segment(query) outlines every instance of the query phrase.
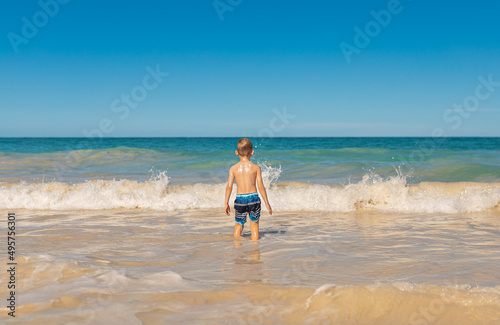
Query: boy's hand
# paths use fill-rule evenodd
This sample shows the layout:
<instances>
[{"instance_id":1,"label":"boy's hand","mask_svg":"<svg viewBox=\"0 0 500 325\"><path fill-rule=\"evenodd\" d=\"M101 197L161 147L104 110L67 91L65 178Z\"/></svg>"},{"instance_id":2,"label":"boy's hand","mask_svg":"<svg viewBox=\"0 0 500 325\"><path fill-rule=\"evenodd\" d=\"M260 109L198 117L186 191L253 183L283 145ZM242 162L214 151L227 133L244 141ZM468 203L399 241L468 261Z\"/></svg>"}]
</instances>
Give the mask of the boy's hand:
<instances>
[{"instance_id":1,"label":"boy's hand","mask_svg":"<svg viewBox=\"0 0 500 325\"><path fill-rule=\"evenodd\" d=\"M270 215L272 215L272 209L270 205L271 204L266 203L266 207Z\"/></svg>"},{"instance_id":2,"label":"boy's hand","mask_svg":"<svg viewBox=\"0 0 500 325\"><path fill-rule=\"evenodd\" d=\"M230 213L230 208L228 204L225 204L225 211L226 215L228 215L229 217Z\"/></svg>"}]
</instances>

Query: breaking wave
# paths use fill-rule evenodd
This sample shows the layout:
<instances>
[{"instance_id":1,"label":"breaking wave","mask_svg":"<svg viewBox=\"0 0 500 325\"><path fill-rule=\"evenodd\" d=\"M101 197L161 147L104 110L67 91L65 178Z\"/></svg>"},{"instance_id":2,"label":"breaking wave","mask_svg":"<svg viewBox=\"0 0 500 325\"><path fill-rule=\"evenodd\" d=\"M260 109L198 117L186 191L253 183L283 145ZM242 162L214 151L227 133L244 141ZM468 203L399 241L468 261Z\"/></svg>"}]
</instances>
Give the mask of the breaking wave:
<instances>
[{"instance_id":1,"label":"breaking wave","mask_svg":"<svg viewBox=\"0 0 500 325\"><path fill-rule=\"evenodd\" d=\"M408 186L406 177L400 174L386 179L372 173L367 174L357 183L340 186L300 183L277 183L282 167L276 168L263 165L263 176L271 205L275 211L321 211L344 212L360 210L373 210L406 213L459 213L492 210L500 204L500 183L479 183L459 182L455 183L425 182ZM95 210L100 209L148 209L170 211L176 210L210 208L223 208L225 184L170 185L166 172L155 173L148 181L142 182L124 179L118 180L92 180L77 184L70 184L62 182L38 183L0 183L0 209L76 210L81 209Z\"/></svg>"}]
</instances>

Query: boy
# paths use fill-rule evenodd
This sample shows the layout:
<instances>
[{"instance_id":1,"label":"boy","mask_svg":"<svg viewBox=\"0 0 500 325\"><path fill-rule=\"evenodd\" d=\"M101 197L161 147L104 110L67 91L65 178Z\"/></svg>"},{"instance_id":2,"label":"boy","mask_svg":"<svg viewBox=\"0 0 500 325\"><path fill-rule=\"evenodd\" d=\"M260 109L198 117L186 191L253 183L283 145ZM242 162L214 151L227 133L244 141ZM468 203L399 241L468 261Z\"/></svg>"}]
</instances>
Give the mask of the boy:
<instances>
[{"instance_id":1,"label":"boy","mask_svg":"<svg viewBox=\"0 0 500 325\"><path fill-rule=\"evenodd\" d=\"M245 223L247 213L249 214L250 220L251 240L259 240L259 222L261 206L260 200L256 188L256 182L270 215L272 215L272 210L267 198L267 194L262 180L261 169L259 166L251 162L250 159L254 152L252 143L248 138L243 138L238 141L235 153L240 158L240 162L230 168L228 181L225 194L225 211L226 215L230 215L230 208L228 204L231 193L234 179L236 180L237 190L237 195L234 203L235 213L235 222L234 238L240 237Z\"/></svg>"}]
</instances>

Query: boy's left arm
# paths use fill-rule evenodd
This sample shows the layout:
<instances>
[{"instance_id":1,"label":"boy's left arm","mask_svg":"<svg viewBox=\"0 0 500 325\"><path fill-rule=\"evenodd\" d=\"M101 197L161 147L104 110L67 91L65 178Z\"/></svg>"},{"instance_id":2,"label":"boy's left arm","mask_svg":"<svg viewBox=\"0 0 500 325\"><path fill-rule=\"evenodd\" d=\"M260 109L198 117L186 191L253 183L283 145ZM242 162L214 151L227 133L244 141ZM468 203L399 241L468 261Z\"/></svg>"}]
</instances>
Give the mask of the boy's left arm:
<instances>
[{"instance_id":1,"label":"boy's left arm","mask_svg":"<svg viewBox=\"0 0 500 325\"><path fill-rule=\"evenodd\" d=\"M225 194L225 211L226 215L230 215L229 199L231 194L234 180L234 176L233 169L231 166L229 173L228 183L227 184Z\"/></svg>"}]
</instances>

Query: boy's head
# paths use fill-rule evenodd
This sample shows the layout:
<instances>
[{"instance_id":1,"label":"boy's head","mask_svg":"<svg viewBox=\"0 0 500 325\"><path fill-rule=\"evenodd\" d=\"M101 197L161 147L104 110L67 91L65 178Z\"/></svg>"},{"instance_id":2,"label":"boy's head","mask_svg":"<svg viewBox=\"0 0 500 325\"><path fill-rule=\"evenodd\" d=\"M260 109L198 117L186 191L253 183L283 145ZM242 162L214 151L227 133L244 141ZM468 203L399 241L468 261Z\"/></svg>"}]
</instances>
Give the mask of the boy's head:
<instances>
[{"instance_id":1,"label":"boy's head","mask_svg":"<svg viewBox=\"0 0 500 325\"><path fill-rule=\"evenodd\" d=\"M245 138L242 138L238 141L237 146L236 155L240 156L241 157L249 157L253 155L253 145L251 141L249 139Z\"/></svg>"}]
</instances>

